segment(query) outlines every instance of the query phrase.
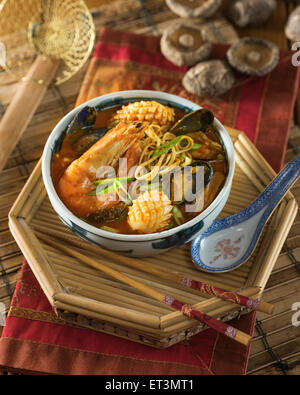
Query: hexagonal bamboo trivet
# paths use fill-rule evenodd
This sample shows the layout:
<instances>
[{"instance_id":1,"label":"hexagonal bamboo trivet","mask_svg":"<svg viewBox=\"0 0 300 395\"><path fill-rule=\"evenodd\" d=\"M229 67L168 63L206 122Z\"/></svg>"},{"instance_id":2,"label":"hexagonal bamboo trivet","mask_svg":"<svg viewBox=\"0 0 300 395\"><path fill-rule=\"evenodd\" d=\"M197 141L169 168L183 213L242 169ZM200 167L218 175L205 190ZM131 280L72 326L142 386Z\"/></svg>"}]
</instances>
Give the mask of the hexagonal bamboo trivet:
<instances>
[{"instance_id":1,"label":"hexagonal bamboo trivet","mask_svg":"<svg viewBox=\"0 0 300 395\"><path fill-rule=\"evenodd\" d=\"M41 175L41 167L39 162L8 215L10 228L18 244L56 313L68 322L104 332L156 347L164 348L181 341L205 329L204 325L173 310L169 307L142 294L129 286L121 283L100 272L85 265L76 259L65 255L42 241L38 236L42 233L60 239L64 243L69 240L76 244L79 250L113 268L133 277L157 290L164 291L199 310L226 321L250 310L198 292L174 282L124 266L118 262L118 255L109 260L101 256L101 249L82 240L71 232L59 219L48 200ZM153 258L142 258L146 264L185 274L191 278L251 297L260 298L264 288L290 229L297 212L297 203L289 191L273 214L251 258L244 264L232 272L217 274L204 273L195 267L190 257L189 246L182 246ZM229 129L235 148L237 163L231 194L221 216L231 215L249 205L269 183L274 178L275 173L251 142L242 132Z\"/></svg>"}]
</instances>

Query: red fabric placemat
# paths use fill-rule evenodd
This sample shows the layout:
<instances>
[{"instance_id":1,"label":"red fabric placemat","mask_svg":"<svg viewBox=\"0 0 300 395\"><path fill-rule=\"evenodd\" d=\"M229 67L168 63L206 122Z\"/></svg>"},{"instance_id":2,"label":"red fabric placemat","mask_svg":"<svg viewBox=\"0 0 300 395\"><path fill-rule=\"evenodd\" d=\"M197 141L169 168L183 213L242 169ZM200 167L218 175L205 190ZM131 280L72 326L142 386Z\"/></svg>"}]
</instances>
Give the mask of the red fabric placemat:
<instances>
[{"instance_id":1,"label":"red fabric placemat","mask_svg":"<svg viewBox=\"0 0 300 395\"><path fill-rule=\"evenodd\" d=\"M241 345L235 341L210 329L192 337L187 344L178 344L163 350L157 349L102 333L69 325L62 320L58 319L30 268L28 264L24 262L16 288L9 313L0 341L0 368L5 370L25 373L74 374L88 374L149 375L182 375L244 374L247 366L249 348ZM251 313L231 322L236 328L252 335L255 318L255 313Z\"/></svg>"},{"instance_id":2,"label":"red fabric placemat","mask_svg":"<svg viewBox=\"0 0 300 395\"><path fill-rule=\"evenodd\" d=\"M57 318L30 269L27 263L24 263L0 342L0 366L5 369L21 372L63 374L206 374L245 374L249 353L249 349L224 336L218 334L210 329L192 337L188 344L178 344L164 350L157 350L143 345L90 330L70 326ZM262 78L247 78L237 75L237 86L222 97L210 100L193 97L184 90L180 82L186 69L174 66L160 54L159 37L145 36L108 29L103 29L99 35L93 59L91 61L78 97L77 105L89 99L105 93L130 89L145 89L160 90L180 95L211 109L221 122L228 126L243 130L257 146L275 169L279 170L282 164L299 80L299 69L291 65L291 53L282 50L280 65L269 75ZM251 313L231 322L233 326L252 335L255 321L255 313ZM227 47L222 45L214 45L212 57L224 58Z\"/></svg>"},{"instance_id":3,"label":"red fabric placemat","mask_svg":"<svg viewBox=\"0 0 300 395\"><path fill-rule=\"evenodd\" d=\"M291 58L294 52L282 49L278 66L265 77L246 77L236 73L237 80L235 86L223 96L212 99L205 99L194 96L185 91L181 82L183 76L188 68L175 66L163 57L160 51L160 37L142 35L103 28L99 35L94 55L85 78L77 101L77 105L95 97L108 93L122 90L139 89L145 89L165 91L191 100L213 111L215 115L224 125L243 131L254 143L277 173L282 166L299 83L300 67L293 66ZM225 59L228 46L215 44L210 58Z\"/></svg>"}]
</instances>

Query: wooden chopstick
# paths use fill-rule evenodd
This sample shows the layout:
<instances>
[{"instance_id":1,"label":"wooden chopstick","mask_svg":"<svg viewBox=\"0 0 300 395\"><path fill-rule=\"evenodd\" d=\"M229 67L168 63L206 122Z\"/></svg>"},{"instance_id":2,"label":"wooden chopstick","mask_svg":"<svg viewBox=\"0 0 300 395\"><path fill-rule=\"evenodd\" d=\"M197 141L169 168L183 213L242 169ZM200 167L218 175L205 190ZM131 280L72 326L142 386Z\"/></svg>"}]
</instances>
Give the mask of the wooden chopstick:
<instances>
[{"instance_id":1,"label":"wooden chopstick","mask_svg":"<svg viewBox=\"0 0 300 395\"><path fill-rule=\"evenodd\" d=\"M228 337L233 339L242 344L248 346L251 339L251 336L225 323L195 309L191 306L180 301L172 297L154 289L138 281L103 264L93 259L82 254L75 250L65 246L60 243L55 241L44 234L39 233L38 237L49 245L62 251L78 259L88 265L103 272L120 281L159 301L164 303L177 310L178 310L188 317L193 318L203 323Z\"/></svg>"},{"instance_id":2,"label":"wooden chopstick","mask_svg":"<svg viewBox=\"0 0 300 395\"><path fill-rule=\"evenodd\" d=\"M153 274L165 279L173 281L208 295L214 296L226 301L250 308L253 310L264 312L268 314L272 314L274 310L274 305L268 303L257 299L252 298L236 293L219 288L203 282L191 279L182 274L167 271L163 269L154 267L146 264L138 259L116 254L107 250L101 249L101 255L107 258L116 260L128 266L148 273Z\"/></svg>"},{"instance_id":3,"label":"wooden chopstick","mask_svg":"<svg viewBox=\"0 0 300 395\"><path fill-rule=\"evenodd\" d=\"M180 284L211 296L217 297L225 301L233 303L250 308L254 310L260 311L268 314L272 314L274 310L274 305L268 303L257 299L252 298L233 292L225 290L221 288L210 285L210 284L188 278L183 274L171 272L160 268L156 268L136 258L132 258L93 246L91 248L104 257L126 265L132 268L137 269ZM69 238L64 238L70 243L77 245Z\"/></svg>"}]
</instances>

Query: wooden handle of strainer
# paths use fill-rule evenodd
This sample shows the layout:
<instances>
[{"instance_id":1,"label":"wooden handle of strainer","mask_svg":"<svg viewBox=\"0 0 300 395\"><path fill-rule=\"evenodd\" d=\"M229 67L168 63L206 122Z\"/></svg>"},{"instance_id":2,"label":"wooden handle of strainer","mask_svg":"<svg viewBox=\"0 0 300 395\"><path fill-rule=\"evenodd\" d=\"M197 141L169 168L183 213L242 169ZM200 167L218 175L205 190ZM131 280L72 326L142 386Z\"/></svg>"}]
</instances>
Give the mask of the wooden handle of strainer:
<instances>
[{"instance_id":1,"label":"wooden handle of strainer","mask_svg":"<svg viewBox=\"0 0 300 395\"><path fill-rule=\"evenodd\" d=\"M39 55L31 66L26 76L21 83L16 93L4 114L0 122L0 171L2 170L6 163L9 156L15 147L30 121L33 115L44 95L58 68L59 60L55 60L43 55Z\"/></svg>"}]
</instances>

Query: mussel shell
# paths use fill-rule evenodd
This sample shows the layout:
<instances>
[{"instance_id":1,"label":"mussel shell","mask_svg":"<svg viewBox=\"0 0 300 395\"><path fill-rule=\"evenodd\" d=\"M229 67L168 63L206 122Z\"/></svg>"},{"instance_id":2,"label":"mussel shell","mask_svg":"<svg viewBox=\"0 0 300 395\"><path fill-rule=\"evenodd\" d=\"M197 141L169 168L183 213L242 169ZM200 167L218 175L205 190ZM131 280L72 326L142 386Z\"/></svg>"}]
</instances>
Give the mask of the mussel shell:
<instances>
[{"instance_id":1,"label":"mussel shell","mask_svg":"<svg viewBox=\"0 0 300 395\"><path fill-rule=\"evenodd\" d=\"M181 135L201 130L201 131L205 132L208 127L213 124L214 120L214 116L212 112L206 109L200 109L186 115L175 124L169 131L170 132L176 135Z\"/></svg>"},{"instance_id":2,"label":"mussel shell","mask_svg":"<svg viewBox=\"0 0 300 395\"><path fill-rule=\"evenodd\" d=\"M128 207L125 203L121 202L116 205L110 208L105 209L101 210L100 211L89 215L86 219L89 222L100 224L111 221L118 220L121 216L128 208Z\"/></svg>"},{"instance_id":3,"label":"mussel shell","mask_svg":"<svg viewBox=\"0 0 300 395\"><path fill-rule=\"evenodd\" d=\"M204 185L200 182L201 191L196 189L198 185L196 176L197 178L196 172L192 174L191 178L188 174L184 175L178 179L175 177L172 178L171 184L167 186L166 190L164 192L169 196L171 200L177 204L181 204L185 202L190 195L190 194L197 195L197 193L203 191L203 187L207 186L211 180L213 176L213 168L208 162L204 161L196 161L189 166L194 167L204 167ZM182 201L175 200L176 194L175 190L176 186L175 183L176 181L180 183L177 187L182 188L178 190L183 192L182 197L181 195ZM183 167L180 171L183 173L184 169Z\"/></svg>"},{"instance_id":4,"label":"mussel shell","mask_svg":"<svg viewBox=\"0 0 300 395\"><path fill-rule=\"evenodd\" d=\"M95 123L97 115L97 111L95 107L84 106L76 115L70 123L67 128L66 133L69 136L81 130L88 130L92 129Z\"/></svg>"},{"instance_id":5,"label":"mussel shell","mask_svg":"<svg viewBox=\"0 0 300 395\"><path fill-rule=\"evenodd\" d=\"M105 135L108 130L108 128L104 127L105 128L101 128L89 131L76 138L73 142L71 140L71 144L73 149L77 154L79 156L83 154L85 152L94 144L101 138Z\"/></svg>"},{"instance_id":6,"label":"mussel shell","mask_svg":"<svg viewBox=\"0 0 300 395\"><path fill-rule=\"evenodd\" d=\"M211 180L214 172L212 166L206 161L199 161L201 160L194 162L190 165L194 167L197 166L201 166L205 167L204 174L204 186L208 185L208 184ZM193 191L193 193L196 193L196 191Z\"/></svg>"}]
</instances>

